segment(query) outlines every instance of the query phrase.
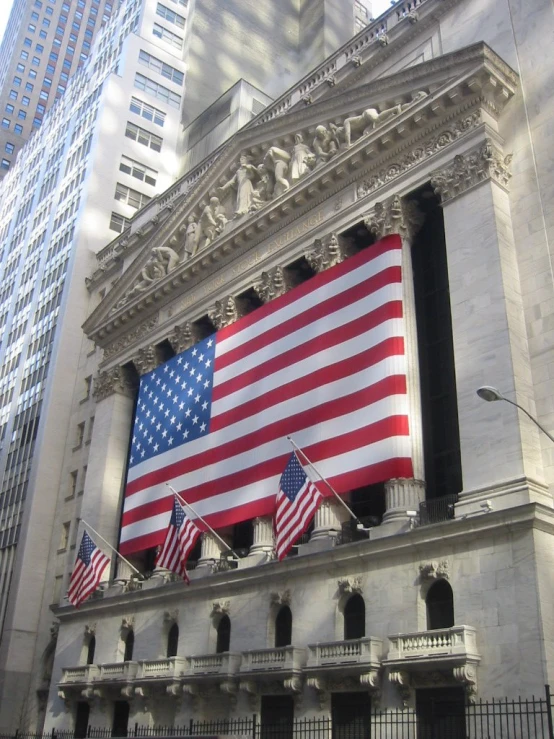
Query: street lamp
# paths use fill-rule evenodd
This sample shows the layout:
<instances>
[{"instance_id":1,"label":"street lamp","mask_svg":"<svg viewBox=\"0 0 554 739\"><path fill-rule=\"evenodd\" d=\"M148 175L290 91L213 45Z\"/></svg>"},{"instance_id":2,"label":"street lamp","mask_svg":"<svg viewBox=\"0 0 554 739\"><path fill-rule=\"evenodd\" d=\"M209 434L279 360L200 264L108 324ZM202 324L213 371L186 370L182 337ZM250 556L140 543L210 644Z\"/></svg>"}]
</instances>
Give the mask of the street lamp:
<instances>
[{"instance_id":1,"label":"street lamp","mask_svg":"<svg viewBox=\"0 0 554 739\"><path fill-rule=\"evenodd\" d=\"M478 396L482 399L489 402L503 400L519 409L554 443L554 438L539 422L535 417L530 414L527 410L517 403L504 396L499 390L491 386L482 386L476 390Z\"/></svg>"}]
</instances>

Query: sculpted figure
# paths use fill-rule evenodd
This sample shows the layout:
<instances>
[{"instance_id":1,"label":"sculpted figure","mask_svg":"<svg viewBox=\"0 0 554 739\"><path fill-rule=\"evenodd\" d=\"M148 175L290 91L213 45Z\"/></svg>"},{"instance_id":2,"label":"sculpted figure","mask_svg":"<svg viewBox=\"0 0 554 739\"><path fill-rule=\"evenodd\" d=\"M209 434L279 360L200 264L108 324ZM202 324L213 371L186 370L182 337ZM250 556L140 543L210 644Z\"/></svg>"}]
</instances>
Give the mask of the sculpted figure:
<instances>
[{"instance_id":1,"label":"sculpted figure","mask_svg":"<svg viewBox=\"0 0 554 739\"><path fill-rule=\"evenodd\" d=\"M118 306L123 305L137 295L143 293L153 284L164 277L176 267L179 262L179 255L172 248L165 246L153 247L149 260L142 269L134 285L118 304Z\"/></svg>"},{"instance_id":2,"label":"sculpted figure","mask_svg":"<svg viewBox=\"0 0 554 739\"><path fill-rule=\"evenodd\" d=\"M199 227L195 220L194 216L190 215L187 220L187 225L185 233L184 246L184 256L187 255L193 256L195 253L198 245L199 231Z\"/></svg>"},{"instance_id":3,"label":"sculpted figure","mask_svg":"<svg viewBox=\"0 0 554 739\"><path fill-rule=\"evenodd\" d=\"M352 135L356 133L360 137L367 135L378 125L380 125L401 112L401 106L397 105L392 108L384 110L380 112L375 108L369 108L365 110L359 115L346 118L343 127L336 129L344 135L346 147L349 148L352 144Z\"/></svg>"},{"instance_id":4,"label":"sculpted figure","mask_svg":"<svg viewBox=\"0 0 554 739\"><path fill-rule=\"evenodd\" d=\"M265 165L263 163L257 166L259 182L253 192L252 199L253 209L257 210L270 200L273 192L273 185L270 174Z\"/></svg>"},{"instance_id":5,"label":"sculpted figure","mask_svg":"<svg viewBox=\"0 0 554 739\"><path fill-rule=\"evenodd\" d=\"M284 150L272 145L268 150L264 158L264 164L267 169L274 174L275 184L273 194L276 198L290 188L290 183L286 178L291 158L290 154Z\"/></svg>"},{"instance_id":6,"label":"sculpted figure","mask_svg":"<svg viewBox=\"0 0 554 739\"><path fill-rule=\"evenodd\" d=\"M239 160L240 165L234 176L218 190L223 197L229 189L236 189L235 215L238 216L246 214L251 210L252 206L253 189L252 180L256 178L258 174L256 167L251 164L249 157L243 154Z\"/></svg>"},{"instance_id":7,"label":"sculpted figure","mask_svg":"<svg viewBox=\"0 0 554 739\"><path fill-rule=\"evenodd\" d=\"M313 148L316 160L315 163L318 166L326 162L337 153L338 148L334 137L324 125L318 125L315 131L315 137L313 143Z\"/></svg>"},{"instance_id":8,"label":"sculpted figure","mask_svg":"<svg viewBox=\"0 0 554 739\"><path fill-rule=\"evenodd\" d=\"M220 212L221 208L219 198L213 196L203 210L199 220L199 248L204 248L210 244L224 229L227 222L226 216Z\"/></svg>"},{"instance_id":9,"label":"sculpted figure","mask_svg":"<svg viewBox=\"0 0 554 739\"><path fill-rule=\"evenodd\" d=\"M295 135L295 143L292 154L289 167L290 177L291 182L294 183L303 177L308 173L315 163L315 155L307 144L304 143L302 135L299 133Z\"/></svg>"}]
</instances>

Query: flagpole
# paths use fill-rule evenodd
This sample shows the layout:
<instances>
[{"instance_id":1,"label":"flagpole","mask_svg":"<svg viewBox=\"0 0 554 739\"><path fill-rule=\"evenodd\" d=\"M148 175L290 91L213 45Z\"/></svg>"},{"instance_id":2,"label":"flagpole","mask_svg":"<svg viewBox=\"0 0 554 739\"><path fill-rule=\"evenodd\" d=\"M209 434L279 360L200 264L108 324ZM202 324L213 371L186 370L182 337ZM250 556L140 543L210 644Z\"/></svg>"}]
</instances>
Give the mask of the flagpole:
<instances>
[{"instance_id":1,"label":"flagpole","mask_svg":"<svg viewBox=\"0 0 554 739\"><path fill-rule=\"evenodd\" d=\"M225 546L226 550L232 553L237 560L240 559L238 555L214 530L204 519L203 517L199 515L191 505L187 503L183 497L167 482L165 484L183 505L190 509L190 510L198 520L200 520L213 535Z\"/></svg>"},{"instance_id":2,"label":"flagpole","mask_svg":"<svg viewBox=\"0 0 554 739\"><path fill-rule=\"evenodd\" d=\"M91 532L105 543L109 548L112 551L136 573L139 577L143 577L139 570L135 567L125 558L105 539L89 524L83 519L81 519L81 523L85 526L89 528Z\"/></svg>"},{"instance_id":3,"label":"flagpole","mask_svg":"<svg viewBox=\"0 0 554 739\"><path fill-rule=\"evenodd\" d=\"M307 463L316 473L321 480L325 483L342 506L347 510L349 514L359 525L363 525L359 518L354 513L351 509L339 495L333 487L309 459L305 453L294 441L290 436L286 436L287 440L291 443L295 452L299 452L303 456Z\"/></svg>"}]
</instances>

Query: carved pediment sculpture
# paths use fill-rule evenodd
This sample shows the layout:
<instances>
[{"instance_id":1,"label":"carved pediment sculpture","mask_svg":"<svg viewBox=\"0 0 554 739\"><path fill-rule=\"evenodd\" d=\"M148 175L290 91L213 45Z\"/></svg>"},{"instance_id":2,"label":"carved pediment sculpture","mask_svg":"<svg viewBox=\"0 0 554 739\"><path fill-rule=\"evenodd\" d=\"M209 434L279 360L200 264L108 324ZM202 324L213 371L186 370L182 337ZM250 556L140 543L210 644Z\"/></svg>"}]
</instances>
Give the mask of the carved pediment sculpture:
<instances>
[{"instance_id":1,"label":"carved pediment sculpture","mask_svg":"<svg viewBox=\"0 0 554 739\"><path fill-rule=\"evenodd\" d=\"M442 578L449 579L449 566L447 560L442 561L433 561L425 563L419 565L420 581L424 582Z\"/></svg>"},{"instance_id":2,"label":"carved pediment sculpture","mask_svg":"<svg viewBox=\"0 0 554 739\"><path fill-rule=\"evenodd\" d=\"M293 282L290 273L279 266L277 266L267 272L261 272L260 280L253 285L253 288L259 298L265 303L286 293L293 286Z\"/></svg>"},{"instance_id":3,"label":"carved pediment sculpture","mask_svg":"<svg viewBox=\"0 0 554 739\"><path fill-rule=\"evenodd\" d=\"M210 319L216 328L218 330L234 322L243 315L243 307L238 299L232 296L229 296L220 301L216 301L214 308L209 310L208 313Z\"/></svg>"},{"instance_id":4,"label":"carved pediment sculpture","mask_svg":"<svg viewBox=\"0 0 554 739\"><path fill-rule=\"evenodd\" d=\"M166 276L177 266L180 261L180 256L171 246L156 246L152 248L150 257L141 270L131 287L119 302L116 307L120 307L139 295L145 292L154 284Z\"/></svg>"},{"instance_id":5,"label":"carved pediment sculpture","mask_svg":"<svg viewBox=\"0 0 554 739\"><path fill-rule=\"evenodd\" d=\"M343 595L358 593L362 593L362 582L361 577L346 577L338 579L338 588L339 592Z\"/></svg>"},{"instance_id":6,"label":"carved pediment sculpture","mask_svg":"<svg viewBox=\"0 0 554 739\"><path fill-rule=\"evenodd\" d=\"M316 239L314 243L314 248L306 254L306 259L314 271L318 273L331 267L343 261L348 255L347 248L341 244L336 234L332 233L325 239Z\"/></svg>"},{"instance_id":7,"label":"carved pediment sculpture","mask_svg":"<svg viewBox=\"0 0 554 739\"><path fill-rule=\"evenodd\" d=\"M176 354L180 353L191 347L201 339L197 329L190 321L186 321L184 324L175 326L173 330L168 337L170 343Z\"/></svg>"},{"instance_id":8,"label":"carved pediment sculpture","mask_svg":"<svg viewBox=\"0 0 554 739\"><path fill-rule=\"evenodd\" d=\"M217 601L214 601L212 607L211 616L219 615L224 615L229 614L230 608L230 600L221 600Z\"/></svg>"}]
</instances>

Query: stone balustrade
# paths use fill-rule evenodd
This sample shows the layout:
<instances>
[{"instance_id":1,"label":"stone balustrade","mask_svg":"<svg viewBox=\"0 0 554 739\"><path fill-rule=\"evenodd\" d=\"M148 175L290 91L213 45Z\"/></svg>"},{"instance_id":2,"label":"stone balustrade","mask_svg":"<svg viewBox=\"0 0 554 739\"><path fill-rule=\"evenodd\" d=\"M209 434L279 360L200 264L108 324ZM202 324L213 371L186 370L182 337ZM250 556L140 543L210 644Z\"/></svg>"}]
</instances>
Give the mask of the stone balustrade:
<instances>
[{"instance_id":1,"label":"stone balustrade","mask_svg":"<svg viewBox=\"0 0 554 739\"><path fill-rule=\"evenodd\" d=\"M365 637L358 639L320 643L308 645L307 669L332 666L357 665L362 667L379 664L382 653L382 640L372 637Z\"/></svg>"},{"instance_id":2,"label":"stone balustrade","mask_svg":"<svg viewBox=\"0 0 554 739\"><path fill-rule=\"evenodd\" d=\"M172 679L177 678L185 674L187 667L187 663L186 658L180 657L172 657L168 658L163 658L155 660L143 660L139 661L139 669L137 675L137 680L155 680Z\"/></svg>"},{"instance_id":3,"label":"stone balustrade","mask_svg":"<svg viewBox=\"0 0 554 739\"><path fill-rule=\"evenodd\" d=\"M135 661L125 661L127 662L108 663L99 665L99 673L95 678L94 682L101 682L108 683L114 681L122 681L131 682L136 678L139 668L139 663Z\"/></svg>"},{"instance_id":4,"label":"stone balustrade","mask_svg":"<svg viewBox=\"0 0 554 739\"><path fill-rule=\"evenodd\" d=\"M99 673L99 667L92 664L90 665L86 665L66 668L62 668L62 678L59 685L83 684L91 682Z\"/></svg>"},{"instance_id":5,"label":"stone balustrade","mask_svg":"<svg viewBox=\"0 0 554 739\"><path fill-rule=\"evenodd\" d=\"M201 677L205 676L216 675L228 677L237 673L241 662L241 653L224 652L226 653L201 655L193 656L188 658L188 667L187 676L192 676Z\"/></svg>"},{"instance_id":6,"label":"stone balustrade","mask_svg":"<svg viewBox=\"0 0 554 739\"><path fill-rule=\"evenodd\" d=\"M436 660L441 661L464 661L468 658L472 661L479 659L476 643L476 630L472 627L464 625L447 628L389 636L390 646L386 661L390 663L406 663L416 661Z\"/></svg>"},{"instance_id":7,"label":"stone balustrade","mask_svg":"<svg viewBox=\"0 0 554 739\"><path fill-rule=\"evenodd\" d=\"M302 671L306 663L306 649L290 646L278 648L246 651L242 655L242 662L240 670L241 673L267 673L276 671L296 673Z\"/></svg>"}]
</instances>

